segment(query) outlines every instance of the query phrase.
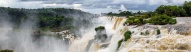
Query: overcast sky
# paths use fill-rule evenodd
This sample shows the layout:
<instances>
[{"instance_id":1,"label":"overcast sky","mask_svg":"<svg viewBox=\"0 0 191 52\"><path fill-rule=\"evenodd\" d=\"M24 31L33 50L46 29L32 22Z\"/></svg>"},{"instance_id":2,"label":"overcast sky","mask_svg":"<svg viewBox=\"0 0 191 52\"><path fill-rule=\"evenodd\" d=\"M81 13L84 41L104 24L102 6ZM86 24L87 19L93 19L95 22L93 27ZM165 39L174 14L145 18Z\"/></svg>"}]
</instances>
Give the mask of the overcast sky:
<instances>
[{"instance_id":1,"label":"overcast sky","mask_svg":"<svg viewBox=\"0 0 191 52\"><path fill-rule=\"evenodd\" d=\"M150 11L154 10L160 5L181 5L186 1L191 1L191 0L0 0L0 6L3 7L21 8L31 8L29 9L42 8L70 8L79 9L86 12L94 13L99 14L99 13L112 12L118 12L118 10L129 10L134 12L137 11Z\"/></svg>"}]
</instances>

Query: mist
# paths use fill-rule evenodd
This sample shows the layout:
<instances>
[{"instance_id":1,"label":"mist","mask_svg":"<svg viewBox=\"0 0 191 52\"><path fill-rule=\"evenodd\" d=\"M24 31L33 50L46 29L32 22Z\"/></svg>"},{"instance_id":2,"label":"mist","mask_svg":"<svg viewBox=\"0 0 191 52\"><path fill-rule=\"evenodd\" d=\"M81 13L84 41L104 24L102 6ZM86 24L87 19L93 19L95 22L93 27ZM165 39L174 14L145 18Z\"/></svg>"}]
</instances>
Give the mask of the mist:
<instances>
[{"instance_id":1,"label":"mist","mask_svg":"<svg viewBox=\"0 0 191 52\"><path fill-rule=\"evenodd\" d=\"M53 37L47 36L43 36L35 37L34 35L35 31L37 28L36 24L37 20L36 22L33 18L28 18L27 20L23 20L19 26L18 28L13 28L14 24L9 21L9 19L3 19L3 16L0 21L1 21L0 24L0 50L13 50L15 52L66 52L67 50L67 46L63 40L61 39L60 39Z\"/></svg>"}]
</instances>

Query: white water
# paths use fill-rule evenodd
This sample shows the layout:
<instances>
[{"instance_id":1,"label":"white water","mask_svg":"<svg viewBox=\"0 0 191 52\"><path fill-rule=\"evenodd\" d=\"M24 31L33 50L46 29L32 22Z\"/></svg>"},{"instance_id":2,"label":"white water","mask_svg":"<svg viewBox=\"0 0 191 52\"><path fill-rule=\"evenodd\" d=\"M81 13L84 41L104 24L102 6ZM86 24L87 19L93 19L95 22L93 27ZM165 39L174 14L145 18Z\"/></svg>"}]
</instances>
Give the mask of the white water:
<instances>
[{"instance_id":1,"label":"white water","mask_svg":"<svg viewBox=\"0 0 191 52\"><path fill-rule=\"evenodd\" d=\"M86 47L88 43L91 39L94 39L94 36L96 33L94 29L95 27L100 26L105 26L106 30L108 36L112 36L109 42L108 40L108 44L109 43L108 47L104 48L100 48L101 44L99 43L93 43L89 49L89 51L87 52L190 52L191 50L191 36L189 35L181 35L176 33L176 30L172 30L168 32L168 30L164 28L161 28L161 26L153 26L154 28L145 28L144 26L140 26L135 28L135 26L123 26L123 22L124 23L126 18L120 17L121 18L117 17L100 17L92 21L95 22L96 22L96 26L92 26L92 29L90 29L86 30L86 33L84 33L82 38L74 40L74 41L70 46L68 50L68 52L86 52ZM126 30L130 30L130 31L134 32L131 37L128 41L122 43L120 48L118 49L120 50L116 50L117 48L118 41L123 38L123 35ZM149 32L149 34L147 35L141 35L140 36L141 32L145 32L147 29ZM156 29L157 28L161 30L161 34L159 35L156 34Z\"/></svg>"}]
</instances>

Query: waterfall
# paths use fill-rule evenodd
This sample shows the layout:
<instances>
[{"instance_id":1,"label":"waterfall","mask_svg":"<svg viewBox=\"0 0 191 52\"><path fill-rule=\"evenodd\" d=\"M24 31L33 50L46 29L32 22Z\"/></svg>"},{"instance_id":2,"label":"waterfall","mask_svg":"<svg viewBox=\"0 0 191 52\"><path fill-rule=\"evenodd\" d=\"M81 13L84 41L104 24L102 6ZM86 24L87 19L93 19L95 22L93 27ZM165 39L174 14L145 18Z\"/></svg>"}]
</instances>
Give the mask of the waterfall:
<instances>
[{"instance_id":1,"label":"waterfall","mask_svg":"<svg viewBox=\"0 0 191 52\"><path fill-rule=\"evenodd\" d=\"M83 34L82 38L76 39L74 41L70 46L68 50L68 52L178 52L190 52L191 50L191 36L189 35L185 35L177 34L177 30L172 28L171 29L165 28L159 25L152 25L134 26L127 26L122 24L126 21L126 18L124 17L114 17L102 16L104 17L99 17L92 21L93 22L95 22L95 26L94 24L91 29L87 29L87 32L83 33L81 34ZM93 42L89 48L88 47L88 51L87 50L87 46L89 41L90 43L93 38L94 40L94 35L96 35L94 28L98 26L105 26L107 36L109 37L107 41L103 43L97 42ZM131 38L127 41L123 41L121 45L117 51L118 41L122 39L123 39L123 34L128 30L130 30L132 33ZM157 29L159 29L161 33L159 34L157 34ZM106 45L108 46L103 47L101 46ZM144 33L146 34L141 34Z\"/></svg>"}]
</instances>

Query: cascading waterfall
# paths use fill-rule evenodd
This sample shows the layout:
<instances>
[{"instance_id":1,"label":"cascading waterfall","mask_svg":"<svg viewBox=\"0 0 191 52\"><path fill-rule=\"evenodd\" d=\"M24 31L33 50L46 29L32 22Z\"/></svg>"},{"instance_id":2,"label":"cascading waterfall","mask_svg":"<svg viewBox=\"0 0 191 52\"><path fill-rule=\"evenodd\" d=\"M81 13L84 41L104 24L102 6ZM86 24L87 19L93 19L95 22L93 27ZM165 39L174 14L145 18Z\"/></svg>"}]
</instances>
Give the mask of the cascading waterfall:
<instances>
[{"instance_id":1,"label":"cascading waterfall","mask_svg":"<svg viewBox=\"0 0 191 52\"><path fill-rule=\"evenodd\" d=\"M68 50L68 52L190 52L191 50L191 36L189 35L183 35L177 34L177 30L173 29L174 28L170 29L164 28L162 26L156 25L152 25L134 26L127 26L123 24L125 22L126 18L124 17L111 17L103 16L105 17L101 17L95 18L97 19L92 22L96 22L96 26L92 26L92 29L88 29L86 33L83 34L82 38L74 40L74 41L70 46ZM95 38L94 35L96 35L94 28L98 26L105 26L106 30L106 33L109 38L110 36L109 40L108 40L104 43L97 42L93 42L89 48L88 51L86 49L89 42L91 40ZM118 41L122 39L123 39L123 35L125 31L126 31L129 30L133 33L132 34L131 38L127 41L122 42L122 43L118 50L117 51ZM157 34L157 29L160 29L161 34ZM106 47L102 47L103 44L107 44L107 46ZM145 32L147 32L147 34L141 34Z\"/></svg>"}]
</instances>

